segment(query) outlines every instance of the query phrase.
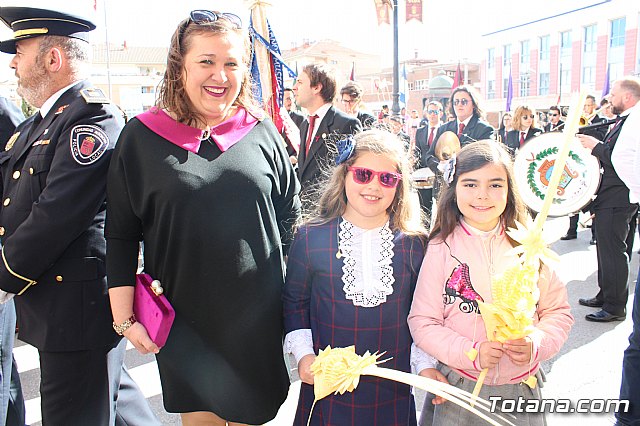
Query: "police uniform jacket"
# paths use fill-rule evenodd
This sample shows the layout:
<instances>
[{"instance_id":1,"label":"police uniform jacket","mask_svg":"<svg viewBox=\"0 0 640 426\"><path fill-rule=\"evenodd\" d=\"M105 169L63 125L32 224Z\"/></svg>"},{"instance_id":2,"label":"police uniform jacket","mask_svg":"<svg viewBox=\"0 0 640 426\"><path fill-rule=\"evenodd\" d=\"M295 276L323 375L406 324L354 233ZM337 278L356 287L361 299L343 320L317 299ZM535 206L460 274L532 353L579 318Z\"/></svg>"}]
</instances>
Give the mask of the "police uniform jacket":
<instances>
[{"instance_id":1,"label":"police uniform jacket","mask_svg":"<svg viewBox=\"0 0 640 426\"><path fill-rule=\"evenodd\" d=\"M16 295L16 306L21 339L44 351L74 351L109 346L117 342L119 338L112 329L105 269L106 242L103 235L106 206L106 175L113 147L124 122L121 113L85 80L65 91L39 123L39 112L21 124L0 154L0 191L2 198L0 209L0 230L2 245L2 259L0 263L0 289Z\"/></svg>"}]
</instances>

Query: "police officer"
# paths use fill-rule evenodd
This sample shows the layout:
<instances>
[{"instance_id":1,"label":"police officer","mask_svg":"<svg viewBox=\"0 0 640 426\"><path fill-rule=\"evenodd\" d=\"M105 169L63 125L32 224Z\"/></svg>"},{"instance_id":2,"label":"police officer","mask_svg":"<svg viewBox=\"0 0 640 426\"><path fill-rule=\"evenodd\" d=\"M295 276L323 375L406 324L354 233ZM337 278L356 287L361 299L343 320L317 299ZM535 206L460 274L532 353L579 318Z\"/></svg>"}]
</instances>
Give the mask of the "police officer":
<instances>
[{"instance_id":1,"label":"police officer","mask_svg":"<svg viewBox=\"0 0 640 426\"><path fill-rule=\"evenodd\" d=\"M0 305L0 366L1 370L0 389L0 424L8 426L25 426L25 409L20 380L16 365L12 355L15 334L16 316L13 300ZM16 127L24 120L24 116L18 107L6 98L0 96L0 152L4 150L5 145L9 138L14 132Z\"/></svg>"},{"instance_id":2,"label":"police officer","mask_svg":"<svg viewBox=\"0 0 640 426\"><path fill-rule=\"evenodd\" d=\"M50 10L22 7L0 7L0 19L13 30L13 39L0 42L0 51L15 54L10 64L18 78L18 94L40 110L18 127L0 154L0 237L2 241L0 268L0 300L15 297L20 339L38 348L40 361L42 421L44 425L103 425L122 424L137 425L158 424L142 395L122 366L126 343L113 331L105 272L105 241L103 233L106 207L106 174L113 146L124 123L122 115L101 92L85 80L89 47L86 34L96 27L93 23L80 17Z\"/></svg>"}]
</instances>

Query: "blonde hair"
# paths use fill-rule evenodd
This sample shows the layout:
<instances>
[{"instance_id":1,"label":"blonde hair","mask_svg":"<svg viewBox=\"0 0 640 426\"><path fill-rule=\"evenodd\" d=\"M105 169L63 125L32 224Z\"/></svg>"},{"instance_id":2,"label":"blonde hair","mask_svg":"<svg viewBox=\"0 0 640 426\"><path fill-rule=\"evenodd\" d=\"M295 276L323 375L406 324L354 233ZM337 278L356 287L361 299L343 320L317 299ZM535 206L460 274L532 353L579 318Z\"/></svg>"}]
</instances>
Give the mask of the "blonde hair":
<instances>
[{"instance_id":1,"label":"blonde hair","mask_svg":"<svg viewBox=\"0 0 640 426\"><path fill-rule=\"evenodd\" d=\"M390 219L389 224L392 231L399 231L407 235L422 236L426 242L427 231L423 224L422 215L419 205L411 200L411 171L409 155L404 151L402 141L395 135L387 131L376 129L372 129L358 133L354 136L355 144L354 152L348 160L332 168L328 180L321 185L323 189L315 210L306 221L310 225L324 224L343 215L348 203L345 190L345 184L349 167L353 165L362 154L369 153L385 156L396 164L396 172L402 174L402 178L397 185L394 199L387 210Z\"/></svg>"},{"instance_id":2,"label":"blonde hair","mask_svg":"<svg viewBox=\"0 0 640 426\"><path fill-rule=\"evenodd\" d=\"M534 117L533 122L532 120L531 128L534 128L536 125L536 114L533 108L526 105L522 105L517 107L513 115L512 121L512 125L513 129L519 131L523 130L521 126L521 119L523 115L533 115Z\"/></svg>"}]
</instances>

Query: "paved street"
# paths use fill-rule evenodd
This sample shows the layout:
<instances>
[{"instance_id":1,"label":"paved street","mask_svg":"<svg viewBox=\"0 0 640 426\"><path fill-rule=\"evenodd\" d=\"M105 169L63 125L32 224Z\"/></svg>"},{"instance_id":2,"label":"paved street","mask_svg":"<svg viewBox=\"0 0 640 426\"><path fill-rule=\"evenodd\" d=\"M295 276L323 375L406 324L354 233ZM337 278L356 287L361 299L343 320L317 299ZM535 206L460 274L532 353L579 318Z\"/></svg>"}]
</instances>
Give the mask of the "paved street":
<instances>
[{"instance_id":1,"label":"paved street","mask_svg":"<svg viewBox=\"0 0 640 426\"><path fill-rule=\"evenodd\" d=\"M584 315L594 310L577 304L578 297L592 297L597 293L596 275L597 271L595 246L589 246L590 230L581 230L577 240L559 241L552 246L561 257L561 262L557 270L567 285L569 298L576 321L567 342L558 356L544 364L548 376L543 391L544 398L567 398L573 401L583 398L595 398L610 399L617 398L620 379L622 354L627 345L627 339L631 329L630 307L633 300L630 296L627 321L605 324L591 323L584 320ZM180 425L179 416L166 413L163 408L158 375L153 356L141 356L131 347L127 353L126 362L134 378L139 384L164 425ZM40 424L38 388L37 352L30 346L19 343L14 352L17 358L27 402L27 424ZM613 416L609 414L558 414L547 417L549 425L613 425ZM269 423L270 426L290 425L295 408L299 382L294 382L289 397L276 419ZM551 219L547 224L547 229L559 236L563 234L568 224L567 218ZM637 241L630 269L630 286L633 287L638 269L638 256L636 252L639 246ZM423 398L422 391L417 393L420 408Z\"/></svg>"}]
</instances>

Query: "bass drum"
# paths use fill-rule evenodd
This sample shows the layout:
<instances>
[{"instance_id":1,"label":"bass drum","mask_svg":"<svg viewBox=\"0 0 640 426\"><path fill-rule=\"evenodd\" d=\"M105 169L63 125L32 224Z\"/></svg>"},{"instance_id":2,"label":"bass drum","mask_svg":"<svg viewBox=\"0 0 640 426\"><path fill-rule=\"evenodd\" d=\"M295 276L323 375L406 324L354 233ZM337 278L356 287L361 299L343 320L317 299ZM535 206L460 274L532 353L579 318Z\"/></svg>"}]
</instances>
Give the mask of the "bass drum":
<instances>
[{"instance_id":1,"label":"bass drum","mask_svg":"<svg viewBox=\"0 0 640 426\"><path fill-rule=\"evenodd\" d=\"M564 143L566 136L562 133L546 133L532 139L519 149L515 157L514 168L515 179L525 204L534 211L540 212L547 194L549 182L559 150ZM549 216L554 217L564 216L579 211L584 207L594 198L600 184L601 174L599 161L586 149L582 147L578 139L574 138L571 143L569 155L552 204L549 211Z\"/></svg>"}]
</instances>

